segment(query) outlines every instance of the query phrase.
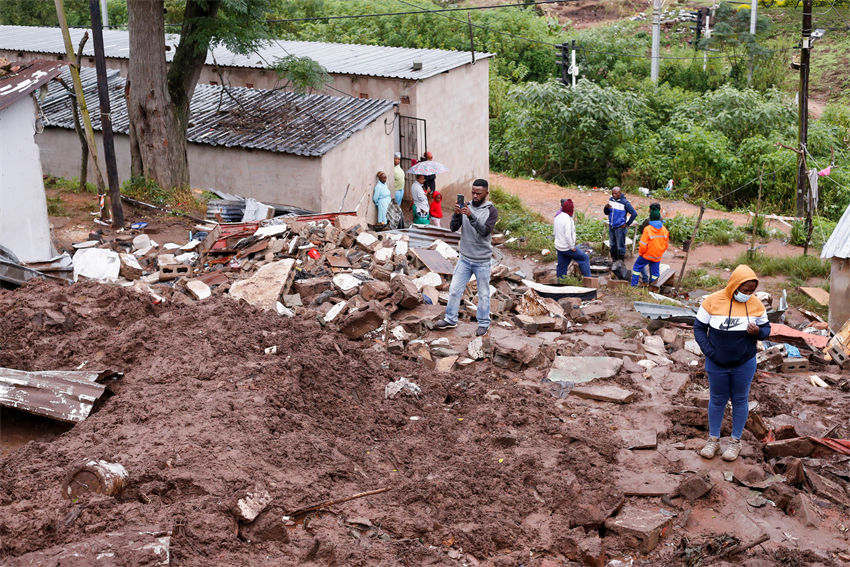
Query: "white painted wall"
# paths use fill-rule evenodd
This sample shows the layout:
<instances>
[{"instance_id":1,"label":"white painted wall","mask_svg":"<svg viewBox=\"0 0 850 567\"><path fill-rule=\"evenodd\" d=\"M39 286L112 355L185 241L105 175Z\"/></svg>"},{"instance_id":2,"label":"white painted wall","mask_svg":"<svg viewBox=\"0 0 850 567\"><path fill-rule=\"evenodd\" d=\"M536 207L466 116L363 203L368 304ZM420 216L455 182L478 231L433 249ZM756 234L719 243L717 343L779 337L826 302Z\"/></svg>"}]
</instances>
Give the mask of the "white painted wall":
<instances>
[{"instance_id":1,"label":"white painted wall","mask_svg":"<svg viewBox=\"0 0 850 567\"><path fill-rule=\"evenodd\" d=\"M836 333L841 329L844 324L850 317L850 259L832 257L831 262L830 293L828 324L831 330Z\"/></svg>"},{"instance_id":2,"label":"white painted wall","mask_svg":"<svg viewBox=\"0 0 850 567\"><path fill-rule=\"evenodd\" d=\"M365 188L371 191L375 174L380 169L391 171L393 148L393 134L386 134L395 112L391 110L322 157L307 157L256 150L219 147L190 143L187 148L191 187L205 189L211 188L255 198L261 201L291 205L322 212L338 211L347 183L352 185L345 202L346 210L354 206ZM75 131L59 128L47 128L37 136L45 173L58 177L79 178L80 145ZM130 177L129 137L117 133L114 138L119 178L122 183ZM371 214L374 220L375 214L370 197L364 197L360 209L363 215ZM102 147L101 135L96 133L98 147ZM105 164L101 163L101 168L105 172ZM101 151L99 157L103 163L103 156ZM94 171L92 163L88 171Z\"/></svg>"},{"instance_id":3,"label":"white painted wall","mask_svg":"<svg viewBox=\"0 0 850 567\"><path fill-rule=\"evenodd\" d=\"M322 161L322 198L323 206L320 210L324 212L332 212L339 211L342 204L342 211L356 210L359 216L371 223L377 222L377 211L372 200L372 195L378 170L382 170L391 178L393 165L392 161L395 133L393 126L395 115L394 111L390 111L362 130L356 133L345 143L338 146L326 154ZM346 184L351 184L346 196Z\"/></svg>"},{"instance_id":4,"label":"white painted wall","mask_svg":"<svg viewBox=\"0 0 850 567\"><path fill-rule=\"evenodd\" d=\"M0 244L11 250L22 262L48 261L54 254L50 236L50 232L39 152L34 136L35 130L36 106L31 96L27 96L0 112L0 190Z\"/></svg>"}]
</instances>

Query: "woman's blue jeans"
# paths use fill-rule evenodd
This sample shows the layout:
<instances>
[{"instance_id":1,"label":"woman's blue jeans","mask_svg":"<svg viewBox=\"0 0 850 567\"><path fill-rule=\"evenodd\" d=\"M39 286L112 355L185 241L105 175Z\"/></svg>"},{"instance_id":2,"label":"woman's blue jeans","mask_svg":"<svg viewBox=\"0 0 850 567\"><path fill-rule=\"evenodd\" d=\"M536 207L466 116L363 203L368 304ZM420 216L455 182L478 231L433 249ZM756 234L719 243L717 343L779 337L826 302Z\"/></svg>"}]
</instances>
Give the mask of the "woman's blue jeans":
<instances>
[{"instance_id":1,"label":"woman's blue jeans","mask_svg":"<svg viewBox=\"0 0 850 567\"><path fill-rule=\"evenodd\" d=\"M749 360L738 366L728 368L719 366L706 357L705 367L709 382L710 392L708 409L709 431L711 436L720 437L721 427L725 409L728 401L732 400L732 438L741 439L748 416L749 391L756 369L756 357Z\"/></svg>"}]
</instances>

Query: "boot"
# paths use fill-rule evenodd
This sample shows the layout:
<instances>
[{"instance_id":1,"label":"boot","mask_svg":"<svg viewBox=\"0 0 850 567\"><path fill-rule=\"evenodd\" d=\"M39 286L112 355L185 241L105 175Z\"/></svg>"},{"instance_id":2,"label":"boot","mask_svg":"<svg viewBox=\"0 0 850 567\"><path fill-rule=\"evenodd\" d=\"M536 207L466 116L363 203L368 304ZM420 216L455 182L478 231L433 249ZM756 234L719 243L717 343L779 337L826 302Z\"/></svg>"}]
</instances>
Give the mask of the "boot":
<instances>
[{"instance_id":1,"label":"boot","mask_svg":"<svg viewBox=\"0 0 850 567\"><path fill-rule=\"evenodd\" d=\"M713 459L716 455L720 448L719 438L710 435L706 443L699 453L701 457L708 459Z\"/></svg>"},{"instance_id":2,"label":"boot","mask_svg":"<svg viewBox=\"0 0 850 567\"><path fill-rule=\"evenodd\" d=\"M722 459L726 461L733 461L737 459L740 453L742 445L740 439L731 438L730 444L725 449L722 454Z\"/></svg>"}]
</instances>

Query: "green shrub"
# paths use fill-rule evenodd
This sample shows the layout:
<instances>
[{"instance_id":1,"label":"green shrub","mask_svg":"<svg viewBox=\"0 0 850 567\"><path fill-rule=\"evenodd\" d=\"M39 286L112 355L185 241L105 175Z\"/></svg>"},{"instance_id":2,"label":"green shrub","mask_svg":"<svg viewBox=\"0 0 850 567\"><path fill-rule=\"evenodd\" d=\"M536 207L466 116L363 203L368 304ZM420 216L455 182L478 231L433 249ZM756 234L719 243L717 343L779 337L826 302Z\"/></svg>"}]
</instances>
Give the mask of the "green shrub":
<instances>
[{"instance_id":1,"label":"green shrub","mask_svg":"<svg viewBox=\"0 0 850 567\"><path fill-rule=\"evenodd\" d=\"M47 203L47 211L49 215L60 216L65 214L65 209L60 196L51 197L49 195L46 199Z\"/></svg>"},{"instance_id":2,"label":"green shrub","mask_svg":"<svg viewBox=\"0 0 850 567\"><path fill-rule=\"evenodd\" d=\"M760 276L784 276L797 279L801 281L805 281L811 278L828 278L830 274L830 262L813 255L806 256L780 257L767 256L759 251L750 258L746 252L733 261L723 261L718 264L719 267L733 269L740 264L747 264Z\"/></svg>"},{"instance_id":3,"label":"green shrub","mask_svg":"<svg viewBox=\"0 0 850 567\"><path fill-rule=\"evenodd\" d=\"M822 247L826 242L838 223L822 217L813 217L813 227L810 244L812 246L818 248ZM806 237L806 225L804 221L793 221L789 243L798 246L804 246Z\"/></svg>"}]
</instances>

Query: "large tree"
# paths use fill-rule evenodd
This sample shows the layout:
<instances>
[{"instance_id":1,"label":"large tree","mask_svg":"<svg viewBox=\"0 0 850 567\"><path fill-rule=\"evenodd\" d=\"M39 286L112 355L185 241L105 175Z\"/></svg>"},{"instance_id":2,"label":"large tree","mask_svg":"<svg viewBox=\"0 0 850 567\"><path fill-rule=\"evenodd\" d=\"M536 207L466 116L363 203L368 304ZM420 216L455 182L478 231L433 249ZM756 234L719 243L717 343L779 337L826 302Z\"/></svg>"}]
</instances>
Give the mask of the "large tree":
<instances>
[{"instance_id":1,"label":"large tree","mask_svg":"<svg viewBox=\"0 0 850 567\"><path fill-rule=\"evenodd\" d=\"M265 19L270 0L187 0L179 30L180 41L169 66L165 63L165 39L164 0L128 0L128 24L130 40L130 53L127 89L127 99L130 122L131 168L133 175L149 178L165 188L182 187L190 183L186 151L186 132L189 120L189 105L211 43L223 43L235 51L249 52L261 38L267 36Z\"/></svg>"}]
</instances>

